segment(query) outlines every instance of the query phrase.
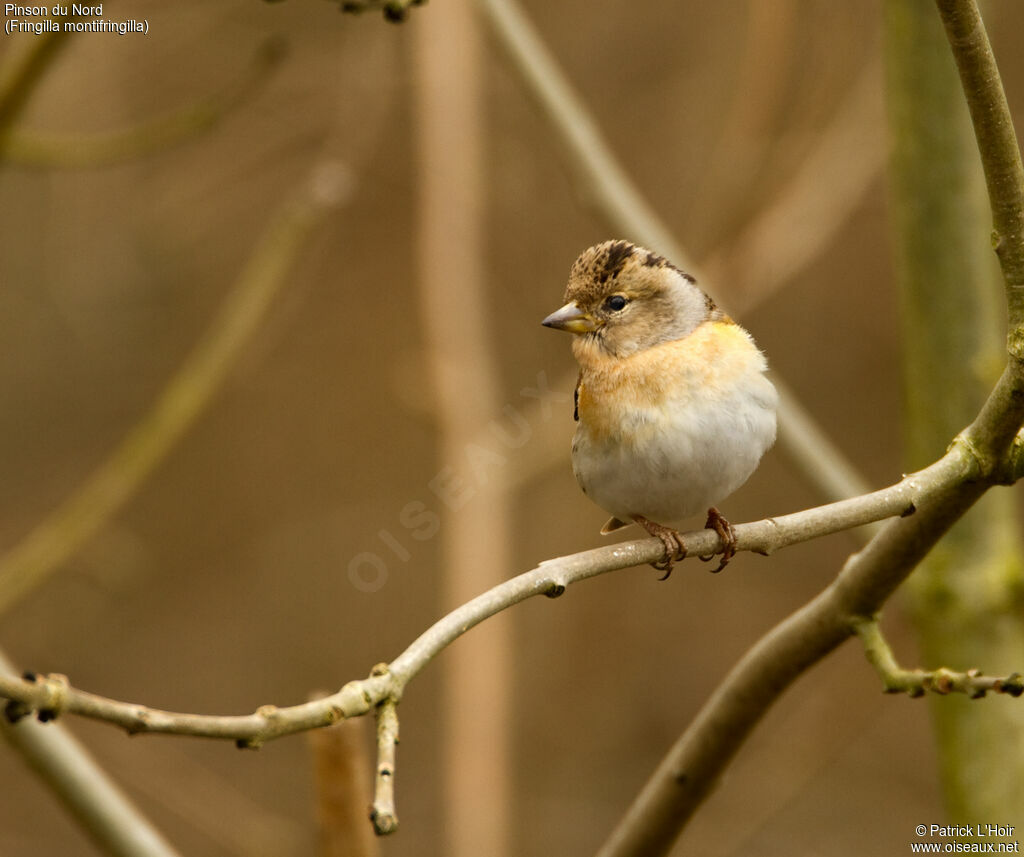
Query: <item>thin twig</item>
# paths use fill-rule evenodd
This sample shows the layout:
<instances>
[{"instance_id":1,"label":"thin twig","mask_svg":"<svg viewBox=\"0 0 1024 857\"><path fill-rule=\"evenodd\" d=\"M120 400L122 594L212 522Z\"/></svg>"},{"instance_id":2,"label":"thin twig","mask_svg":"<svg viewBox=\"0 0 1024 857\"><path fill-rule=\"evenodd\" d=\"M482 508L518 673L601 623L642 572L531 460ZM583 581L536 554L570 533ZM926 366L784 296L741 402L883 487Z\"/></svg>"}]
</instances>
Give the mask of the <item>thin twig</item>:
<instances>
[{"instance_id":1,"label":"thin twig","mask_svg":"<svg viewBox=\"0 0 1024 857\"><path fill-rule=\"evenodd\" d=\"M668 846L772 701L801 672L852 634L857 620L871 616L932 544L987 488L981 464L988 457L976 455L984 440L968 431L937 463L884 490L827 506L735 527L739 549L766 552L832 532L900 514L866 549L852 557L837 580L809 604L795 613L754 647L728 677L664 763L602 854L631 855L663 851L635 850L638 831L646 843ZM170 733L235 740L242 747L260 747L265 741L368 713L387 701L397 703L409 681L454 640L492 615L535 595L560 596L573 582L659 559L664 549L659 539L644 539L555 559L498 586L454 610L421 635L387 669L377 668L366 680L349 682L336 695L284 709L265 705L250 715L232 717L172 713L108 699L74 689L63 676L31 677L21 680L0 675L0 696L9 699L7 714L14 719L33 711L44 721L65 713L94 718L136 732ZM690 554L703 555L722 549L718 535L706 530L685 535Z\"/></svg>"},{"instance_id":2,"label":"thin twig","mask_svg":"<svg viewBox=\"0 0 1024 857\"><path fill-rule=\"evenodd\" d=\"M348 174L339 163L322 163L297 194L284 205L253 252L216 319L149 410L84 484L17 544L0 557L0 614L54 572L86 539L96 532L132 495L195 420L223 384L233 363L262 321L273 297L285 282L291 266L313 227L349 194Z\"/></svg>"},{"instance_id":3,"label":"thin twig","mask_svg":"<svg viewBox=\"0 0 1024 857\"><path fill-rule=\"evenodd\" d=\"M386 699L399 700L409 682L454 640L488 618L538 594L557 598L572 584L613 571L644 565L662 557L665 545L657 538L644 538L552 559L487 591L447 614L422 634L384 670L378 667L367 679L349 682L334 695L290 707L263 706L252 714L236 716L200 715L166 711L105 698L72 687L63 675L33 676L23 679L0 675L0 697L8 699L8 718L24 717L33 712L47 720L67 713L106 722L132 733L158 733L233 740L246 749L258 747L270 740L368 713ZM894 516L916 517L915 507L966 477L969 456L957 446L940 461L890 487L863 496L735 527L738 550L767 554L788 546ZM707 556L723 549L720 538L712 529L684 534L689 556Z\"/></svg>"},{"instance_id":4,"label":"thin twig","mask_svg":"<svg viewBox=\"0 0 1024 857\"><path fill-rule=\"evenodd\" d=\"M397 715L397 702L393 699L386 699L378 706L376 714L377 724L377 744L378 750L375 795L370 817L377 835L391 834L398 829L398 820L395 804L395 792L396 748L399 741L399 723Z\"/></svg>"},{"instance_id":5,"label":"thin twig","mask_svg":"<svg viewBox=\"0 0 1024 857\"><path fill-rule=\"evenodd\" d=\"M312 758L320 844L319 857L379 857L381 847L370 826L366 824L367 809L371 804L368 773L370 768L366 745L369 723L362 719L342 720L332 727L308 732ZM325 694L319 693L311 698L322 698Z\"/></svg>"},{"instance_id":6,"label":"thin twig","mask_svg":"<svg viewBox=\"0 0 1024 857\"><path fill-rule=\"evenodd\" d=\"M918 503L914 514L889 522L863 550L849 558L838 578L815 598L781 622L753 646L723 680L681 737L677 740L598 853L598 857L650 857L667 854L682 829L710 793L721 774L771 706L794 680L853 634L855 621L875 614L885 600L941 536L986 489L984 483L972 481L971 453L961 446L962 456L951 453L928 469L935 480L935 491Z\"/></svg>"},{"instance_id":7,"label":"thin twig","mask_svg":"<svg viewBox=\"0 0 1024 857\"><path fill-rule=\"evenodd\" d=\"M993 244L1005 277L1011 336L1011 353L1018 359L1024 359L1024 193L1024 170L1013 122L994 55L977 4L972 0L937 0L937 6L953 50L977 139L993 217Z\"/></svg>"},{"instance_id":8,"label":"thin twig","mask_svg":"<svg viewBox=\"0 0 1024 857\"><path fill-rule=\"evenodd\" d=\"M96 133L56 134L19 128L10 132L0 152L5 160L20 166L39 168L60 169L104 166L136 158L169 148L213 126L257 89L284 57L284 44L279 38L267 39L256 53L252 64L240 79L184 108L146 120L128 128Z\"/></svg>"},{"instance_id":9,"label":"thin twig","mask_svg":"<svg viewBox=\"0 0 1024 857\"><path fill-rule=\"evenodd\" d=\"M720 685L659 766L600 851L598 857L648 857L665 854L757 723L793 680L849 637L864 620L870 619L944 533L993 485L1005 481L1018 453L1014 443L1024 421L1024 361L1013 350L1013 342L1024 344L1024 318L1011 312L1011 358L973 423L956 438L948 454L927 470L935 472L935 488L910 516L888 523L862 551L850 557L836 581L804 607L783 621L752 647ZM976 122L1012 125L1002 88L974 0L938 0ZM1015 223L1024 206L1024 178L1016 147L1008 144L1007 135L978 131L987 175L1002 177L991 201L997 227ZM1024 258L1024 233L1020 230L1001 233L1000 261L1007 279L1009 303L1022 300L1014 264Z\"/></svg>"},{"instance_id":10,"label":"thin twig","mask_svg":"<svg viewBox=\"0 0 1024 857\"><path fill-rule=\"evenodd\" d=\"M74 714L120 727L130 734L172 734L234 741L242 749L257 749L268 741L307 730L331 725L341 720L369 713L380 702L397 693L396 684L390 675L373 675L364 680L350 682L332 695L303 704L282 708L265 704L249 715L199 715L161 710L110 699L73 688L64 676L53 674L44 676L28 673L20 679L0 674L0 696L9 700L5 712L8 720L16 721L34 711L40 720L49 721L64 713Z\"/></svg>"},{"instance_id":11,"label":"thin twig","mask_svg":"<svg viewBox=\"0 0 1024 857\"><path fill-rule=\"evenodd\" d=\"M71 733L58 724L48 726L28 720L13 724L0 716L0 734L8 744L44 782L104 853L118 857L176 857L177 853L129 800ZM0 651L0 674L14 678L15 670Z\"/></svg>"},{"instance_id":12,"label":"thin twig","mask_svg":"<svg viewBox=\"0 0 1024 857\"><path fill-rule=\"evenodd\" d=\"M864 646L866 657L881 677L885 693L905 693L911 697L919 697L930 691L943 696L954 692L965 694L972 699L982 698L989 692L1003 693L1017 698L1024 693L1024 677L1016 672L1004 677L986 676L976 669L958 672L944 668L928 671L918 669L910 670L900 667L881 631L878 620L873 617L854 622L854 630Z\"/></svg>"}]
</instances>

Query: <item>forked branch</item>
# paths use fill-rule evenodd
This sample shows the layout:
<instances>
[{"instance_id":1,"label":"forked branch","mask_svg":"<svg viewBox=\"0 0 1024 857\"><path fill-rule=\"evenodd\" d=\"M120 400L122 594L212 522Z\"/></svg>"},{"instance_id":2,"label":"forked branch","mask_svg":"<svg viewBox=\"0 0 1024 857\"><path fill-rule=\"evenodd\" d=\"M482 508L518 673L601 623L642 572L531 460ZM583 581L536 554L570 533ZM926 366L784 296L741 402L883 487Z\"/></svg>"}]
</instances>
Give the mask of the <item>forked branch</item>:
<instances>
[{"instance_id":1,"label":"forked branch","mask_svg":"<svg viewBox=\"0 0 1024 857\"><path fill-rule=\"evenodd\" d=\"M545 561L538 566L487 591L441 618L389 664L375 669L367 679L350 682L333 695L291 707L263 706L252 714L235 716L203 715L165 711L102 697L72 687L64 676L29 675L21 679L0 675L0 697L8 699L7 716L16 719L34 712L45 720L69 713L109 723L132 733L159 733L234 740L242 747L257 747L270 740L370 712L387 699L399 701L408 682L455 639L489 617L535 595L558 596L571 584L606 573L659 560L664 548L660 540L647 537ZM863 496L760 521L736 525L737 549L767 554L793 544L897 516L912 515L914 509L936 491L972 472L961 449L955 448L933 467L908 476L895 485ZM719 535L708 529L685 534L690 556L705 556L722 551Z\"/></svg>"},{"instance_id":2,"label":"forked branch","mask_svg":"<svg viewBox=\"0 0 1024 857\"><path fill-rule=\"evenodd\" d=\"M966 470L936 486L914 515L888 523L861 552L850 557L837 579L816 598L770 631L736 665L666 756L599 853L599 857L634 857L665 854L756 724L794 679L856 632L864 632L885 601L956 520L991 486L1020 477L1020 432L1024 417L1024 188L1024 174L1002 85L975 0L937 0L969 102L987 179L997 237L996 246L1006 282L1009 321L1007 366L973 423L958 436L950 450L963 452ZM930 676L942 686L983 689L980 676L939 671ZM905 678L893 662L884 664L894 677ZM1011 676L1005 680L1015 688L1019 680ZM943 466L950 454L927 470Z\"/></svg>"}]
</instances>

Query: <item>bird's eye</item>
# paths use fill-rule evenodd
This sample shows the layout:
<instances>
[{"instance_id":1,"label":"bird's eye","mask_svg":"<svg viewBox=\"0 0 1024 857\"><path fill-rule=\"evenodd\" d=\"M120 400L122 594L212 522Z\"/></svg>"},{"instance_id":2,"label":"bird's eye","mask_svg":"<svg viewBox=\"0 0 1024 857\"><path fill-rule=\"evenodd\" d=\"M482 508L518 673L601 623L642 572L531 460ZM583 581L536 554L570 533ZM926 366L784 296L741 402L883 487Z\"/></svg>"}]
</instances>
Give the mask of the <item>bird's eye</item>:
<instances>
[{"instance_id":1,"label":"bird's eye","mask_svg":"<svg viewBox=\"0 0 1024 857\"><path fill-rule=\"evenodd\" d=\"M621 311L629 301L624 296L616 294L607 298L604 303L604 308L611 311Z\"/></svg>"}]
</instances>

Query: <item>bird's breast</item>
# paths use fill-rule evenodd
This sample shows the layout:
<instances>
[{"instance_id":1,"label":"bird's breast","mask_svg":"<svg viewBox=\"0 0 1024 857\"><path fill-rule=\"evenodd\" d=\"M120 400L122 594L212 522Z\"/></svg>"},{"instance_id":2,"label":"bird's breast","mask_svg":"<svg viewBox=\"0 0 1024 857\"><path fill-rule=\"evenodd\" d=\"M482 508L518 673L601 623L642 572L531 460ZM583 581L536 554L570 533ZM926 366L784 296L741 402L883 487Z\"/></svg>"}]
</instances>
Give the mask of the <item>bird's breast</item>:
<instances>
[{"instance_id":1,"label":"bird's breast","mask_svg":"<svg viewBox=\"0 0 1024 857\"><path fill-rule=\"evenodd\" d=\"M732 398L751 378L759 379L766 367L764 359L747 333L735 323L722 321L705 323L684 339L660 344L625 357L614 357L583 350L576 351L581 370L578 400L580 427L596 443L631 444L665 430L664 420L668 414L690 409L701 410Z\"/></svg>"}]
</instances>

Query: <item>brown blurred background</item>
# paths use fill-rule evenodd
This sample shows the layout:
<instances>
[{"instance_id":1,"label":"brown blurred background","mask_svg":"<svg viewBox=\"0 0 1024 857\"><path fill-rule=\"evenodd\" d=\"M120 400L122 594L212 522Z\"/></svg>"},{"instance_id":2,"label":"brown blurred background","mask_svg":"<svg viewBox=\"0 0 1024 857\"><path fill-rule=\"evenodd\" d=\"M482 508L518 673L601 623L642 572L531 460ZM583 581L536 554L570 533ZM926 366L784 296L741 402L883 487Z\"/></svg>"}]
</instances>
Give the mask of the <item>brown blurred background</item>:
<instances>
[{"instance_id":1,"label":"brown blurred background","mask_svg":"<svg viewBox=\"0 0 1024 857\"><path fill-rule=\"evenodd\" d=\"M471 462L442 458L417 285L416 30L443 0L415 10L403 26L339 14L334 3L105 2L105 17L148 19L149 35L84 34L71 40L38 88L19 127L67 133L101 132L183 107L246 77L267 38L283 37L288 52L279 65L215 125L169 149L90 170L5 165L0 177L0 550L11 546L83 481L151 403L210 322L276 209L325 157L343 163L354 184L350 198L312 233L268 315L214 401L128 504L55 575L2 617L0 643L23 668L66 673L79 688L182 712L245 713L264 703L294 704L393 658L442 613L443 537L414 541L399 515L413 500L440 514L442 533L454 517L429 486L446 467L473 481ZM898 321L887 240L879 3L829 4L798 0L548 3L523 3L632 176L709 279L706 284L754 335L772 364L873 485L892 483L901 473ZM721 576L686 562L664 583L646 566L573 586L561 600L528 602L494 619L512 638L508 854L592 854L652 769L725 672L760 635L828 582L858 541L848 533L765 557L741 554ZM483 27L483 298L500 402L528 413L530 440L502 466L525 476L510 499L514 573L545 559L599 545L603 514L580 494L569 470L570 407L545 420L521 394L540 374L565 391L573 370L568 339L538 325L560 303L568 266L582 248L614 235L580 200L559 145ZM886 696L855 645L848 645L797 683L759 728L678 847L680 855L904 854L915 825L943 820L925 704ZM125 735L78 719L68 724L184 854L302 856L317 851L310 747L300 736L242 753L228 743ZM458 811L441 790L444 655L406 690L397 778L401 831L381 844L382 855L441 855ZM10 752L0 751L0 855L97 853ZM735 522L779 514L821 502L778 450L724 509ZM1024 67L1018 39L1024 8L999 2L989 23L1013 110L1024 117ZM357 588L349 573L352 558L369 551L388 566L379 586ZM914 643L895 600L885 622L903 663L915 664ZM815 156L830 166L785 208ZM783 229L769 233L765 215L782 205ZM4 55L35 37L0 36ZM846 109L852 130L827 143ZM460 748L486 761L488 747ZM386 545L397 538L408 560Z\"/></svg>"}]
</instances>

